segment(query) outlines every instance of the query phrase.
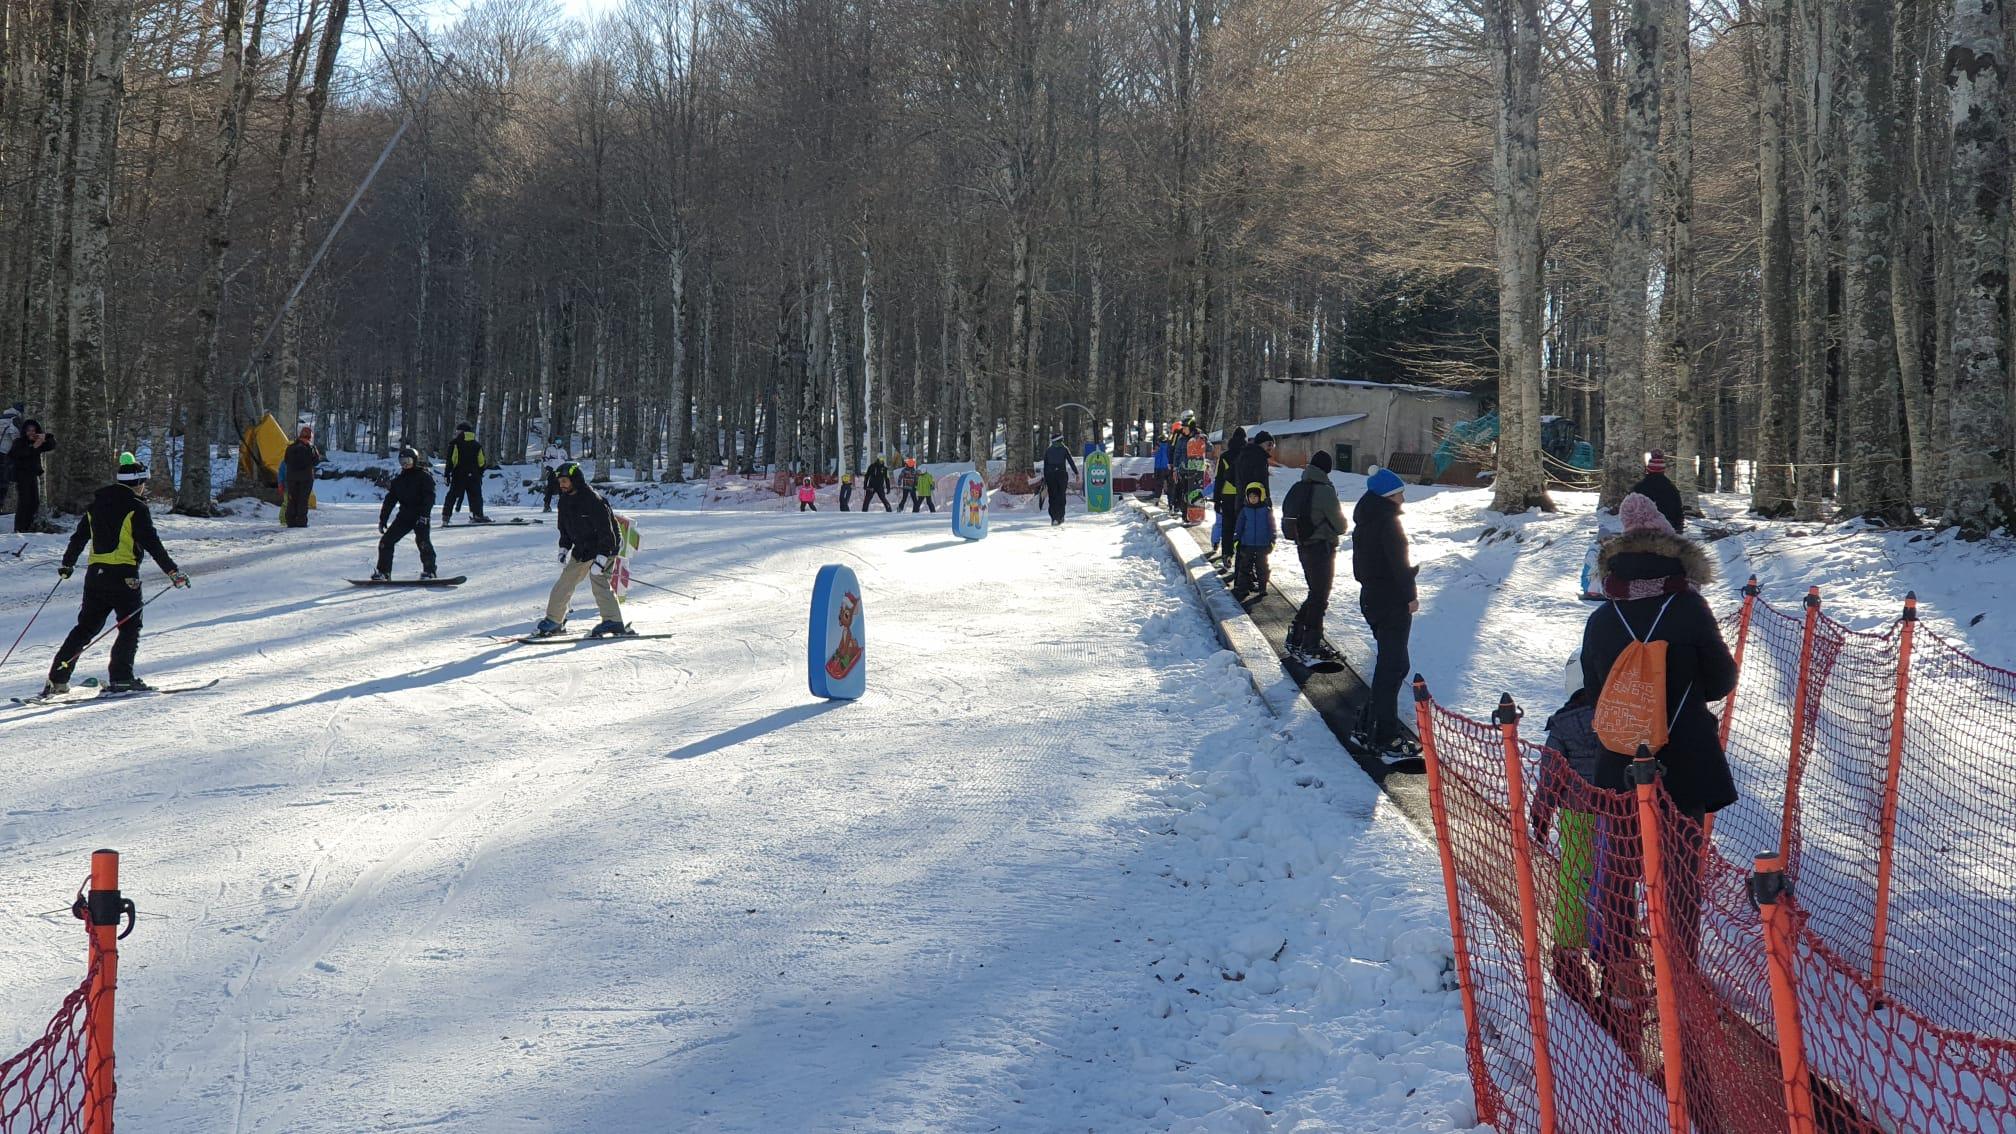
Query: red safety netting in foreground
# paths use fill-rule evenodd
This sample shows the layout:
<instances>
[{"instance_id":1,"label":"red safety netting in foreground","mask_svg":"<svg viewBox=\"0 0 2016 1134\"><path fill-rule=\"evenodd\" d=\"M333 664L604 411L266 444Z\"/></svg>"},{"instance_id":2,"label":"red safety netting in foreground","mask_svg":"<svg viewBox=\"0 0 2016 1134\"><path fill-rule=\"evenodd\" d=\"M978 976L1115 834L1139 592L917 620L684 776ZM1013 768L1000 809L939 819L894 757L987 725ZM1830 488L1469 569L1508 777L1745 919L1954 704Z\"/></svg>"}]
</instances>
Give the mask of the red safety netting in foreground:
<instances>
[{"instance_id":1,"label":"red safety netting in foreground","mask_svg":"<svg viewBox=\"0 0 2016 1134\"><path fill-rule=\"evenodd\" d=\"M1471 1054L1482 1118L1504 1132L1544 1130L1543 1112L1551 1110L1554 1129L1578 1131L1668 1131L1666 1025L1677 1027L1685 1105L1697 1130L1761 1134L1786 1130L1780 1074L1769 1029L1769 997L1758 919L1747 903L1740 873L1712 855L1704 861L1698 824L1675 813L1657 786L1643 804L1634 793L1597 790L1571 772L1559 755L1515 738L1510 764L1503 729L1430 707L1422 740L1432 753L1431 789L1440 841L1448 852L1463 938L1459 977L1467 979L1475 1020ZM1660 893L1670 912L1671 988L1658 988L1642 817L1650 810L1664 833ZM1544 1028L1546 1068L1536 1046Z\"/></svg>"},{"instance_id":2,"label":"red safety netting in foreground","mask_svg":"<svg viewBox=\"0 0 2016 1134\"><path fill-rule=\"evenodd\" d=\"M81 985L64 998L41 1037L0 1064L0 1134L65 1134L85 1132L89 1092L87 1055L91 994L98 967L94 965Z\"/></svg>"}]
</instances>

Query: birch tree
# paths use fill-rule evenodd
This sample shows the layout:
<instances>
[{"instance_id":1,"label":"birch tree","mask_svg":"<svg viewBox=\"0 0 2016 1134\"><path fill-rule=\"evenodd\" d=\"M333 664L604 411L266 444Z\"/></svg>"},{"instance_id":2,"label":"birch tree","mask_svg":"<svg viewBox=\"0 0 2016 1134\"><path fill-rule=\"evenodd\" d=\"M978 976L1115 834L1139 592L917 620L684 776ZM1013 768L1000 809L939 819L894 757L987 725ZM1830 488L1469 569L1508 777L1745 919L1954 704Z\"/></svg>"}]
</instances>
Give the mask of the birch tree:
<instances>
[{"instance_id":1,"label":"birch tree","mask_svg":"<svg viewBox=\"0 0 2016 1134\"><path fill-rule=\"evenodd\" d=\"M1540 457L1541 317L1540 149L1540 55L1542 34L1538 0L1491 0L1490 30L1499 99L1493 167L1497 220L1497 258L1499 277L1499 459L1492 508L1508 515L1536 507L1553 510Z\"/></svg>"}]
</instances>

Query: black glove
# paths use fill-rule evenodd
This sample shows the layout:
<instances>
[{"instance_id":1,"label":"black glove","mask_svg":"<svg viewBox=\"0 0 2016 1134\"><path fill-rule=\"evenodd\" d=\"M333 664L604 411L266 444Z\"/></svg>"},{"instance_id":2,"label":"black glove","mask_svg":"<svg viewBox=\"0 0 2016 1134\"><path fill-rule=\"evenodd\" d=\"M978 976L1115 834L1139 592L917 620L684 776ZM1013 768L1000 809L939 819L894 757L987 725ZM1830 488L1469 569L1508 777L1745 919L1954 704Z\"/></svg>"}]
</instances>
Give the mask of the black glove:
<instances>
[{"instance_id":1,"label":"black glove","mask_svg":"<svg viewBox=\"0 0 2016 1134\"><path fill-rule=\"evenodd\" d=\"M66 580L72 577L74 570L72 565L65 564L58 567L57 572L60 579Z\"/></svg>"}]
</instances>

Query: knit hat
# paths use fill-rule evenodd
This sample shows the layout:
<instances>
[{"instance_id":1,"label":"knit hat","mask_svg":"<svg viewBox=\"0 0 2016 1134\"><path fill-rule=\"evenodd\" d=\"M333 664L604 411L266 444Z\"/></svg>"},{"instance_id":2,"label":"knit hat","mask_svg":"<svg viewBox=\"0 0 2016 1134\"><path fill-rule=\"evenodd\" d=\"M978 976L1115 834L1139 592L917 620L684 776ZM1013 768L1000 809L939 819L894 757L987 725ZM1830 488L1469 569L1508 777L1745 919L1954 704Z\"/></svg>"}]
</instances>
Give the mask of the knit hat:
<instances>
[{"instance_id":1,"label":"knit hat","mask_svg":"<svg viewBox=\"0 0 2016 1134\"><path fill-rule=\"evenodd\" d=\"M1330 453L1326 450L1318 450L1310 456L1310 465L1319 469L1326 474L1330 473L1333 469L1333 460Z\"/></svg>"},{"instance_id":2,"label":"knit hat","mask_svg":"<svg viewBox=\"0 0 2016 1134\"><path fill-rule=\"evenodd\" d=\"M1403 480L1389 469L1375 466L1368 477L1367 488L1369 492L1383 496L1398 496L1404 493L1405 485Z\"/></svg>"},{"instance_id":3,"label":"knit hat","mask_svg":"<svg viewBox=\"0 0 2016 1134\"><path fill-rule=\"evenodd\" d=\"M1653 449L1644 469L1647 474L1664 474L1666 467L1666 459L1662 449Z\"/></svg>"},{"instance_id":4,"label":"knit hat","mask_svg":"<svg viewBox=\"0 0 2016 1134\"><path fill-rule=\"evenodd\" d=\"M306 441L312 440L313 434L313 427L305 424L299 427L297 435L299 439Z\"/></svg>"},{"instance_id":5,"label":"knit hat","mask_svg":"<svg viewBox=\"0 0 2016 1134\"><path fill-rule=\"evenodd\" d=\"M117 482L130 485L144 482L148 474L148 468L139 462L131 452L123 452L119 455L117 471L115 475Z\"/></svg>"},{"instance_id":6,"label":"knit hat","mask_svg":"<svg viewBox=\"0 0 2016 1134\"><path fill-rule=\"evenodd\" d=\"M1654 531L1670 535L1675 534L1673 527L1650 498L1642 494L1632 493L1625 497L1620 507L1619 512L1625 531Z\"/></svg>"},{"instance_id":7,"label":"knit hat","mask_svg":"<svg viewBox=\"0 0 2016 1134\"><path fill-rule=\"evenodd\" d=\"M1249 440L1251 444L1262 445L1273 443L1275 439L1271 433L1265 430L1261 430Z\"/></svg>"}]
</instances>

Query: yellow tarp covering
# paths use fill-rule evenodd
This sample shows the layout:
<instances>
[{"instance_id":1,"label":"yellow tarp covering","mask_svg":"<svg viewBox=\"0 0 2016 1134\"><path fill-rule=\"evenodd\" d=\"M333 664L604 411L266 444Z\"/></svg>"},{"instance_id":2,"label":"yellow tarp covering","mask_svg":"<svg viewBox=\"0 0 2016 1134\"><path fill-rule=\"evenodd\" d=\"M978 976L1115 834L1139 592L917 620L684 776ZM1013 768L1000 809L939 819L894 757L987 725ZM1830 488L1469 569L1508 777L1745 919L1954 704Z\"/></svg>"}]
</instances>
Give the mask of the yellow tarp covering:
<instances>
[{"instance_id":1,"label":"yellow tarp covering","mask_svg":"<svg viewBox=\"0 0 2016 1134\"><path fill-rule=\"evenodd\" d=\"M244 433L239 465L240 478L252 479L265 488L279 491L279 470L287 448L292 442L269 412L259 423ZM315 496L310 493L309 508L316 508Z\"/></svg>"}]
</instances>

